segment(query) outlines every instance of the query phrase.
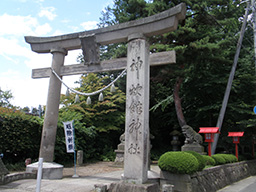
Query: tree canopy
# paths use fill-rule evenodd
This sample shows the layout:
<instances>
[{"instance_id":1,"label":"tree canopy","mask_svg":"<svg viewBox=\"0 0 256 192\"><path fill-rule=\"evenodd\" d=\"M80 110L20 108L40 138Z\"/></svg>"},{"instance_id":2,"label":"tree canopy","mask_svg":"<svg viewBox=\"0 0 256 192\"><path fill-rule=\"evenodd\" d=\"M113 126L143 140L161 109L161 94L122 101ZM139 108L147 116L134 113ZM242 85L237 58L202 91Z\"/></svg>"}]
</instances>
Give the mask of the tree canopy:
<instances>
[{"instance_id":1,"label":"tree canopy","mask_svg":"<svg viewBox=\"0 0 256 192\"><path fill-rule=\"evenodd\" d=\"M151 133L156 136L154 143L159 145L159 141L164 141L167 145L170 141L169 133L173 130L173 127L179 127L176 113L173 93L175 85L180 81L179 90L179 94L181 101L181 107L187 124L191 125L197 132L200 126L216 126L217 120L221 106L228 78L232 65L235 53L243 16L246 5L237 0L227 0L215 1L199 0L201 1L189 0L182 1L156 0L147 1L141 0L114 0L114 7L107 7L101 18L100 27L111 25L145 17L158 13L183 2L187 4L187 9L186 20L179 24L178 30L162 35L153 37L149 39L151 53L169 50L176 50L177 64L151 69L151 90L150 101L152 109L150 115L150 123ZM252 129L248 128L255 125L252 111L255 101L255 78L252 43L252 29L248 27L244 38L243 45L240 55L237 69L233 83L229 101L225 116L220 142L218 146L227 150L227 146L232 142L226 139L228 131L236 131L243 130L247 131L246 137L251 137ZM115 44L105 48L104 58L108 58L121 56L125 56L126 52L126 44Z\"/></svg>"},{"instance_id":2,"label":"tree canopy","mask_svg":"<svg viewBox=\"0 0 256 192\"><path fill-rule=\"evenodd\" d=\"M13 107L13 106L10 101L13 97L12 92L11 94L11 90L7 90L5 91L0 88L0 107L4 107L8 108Z\"/></svg>"}]
</instances>

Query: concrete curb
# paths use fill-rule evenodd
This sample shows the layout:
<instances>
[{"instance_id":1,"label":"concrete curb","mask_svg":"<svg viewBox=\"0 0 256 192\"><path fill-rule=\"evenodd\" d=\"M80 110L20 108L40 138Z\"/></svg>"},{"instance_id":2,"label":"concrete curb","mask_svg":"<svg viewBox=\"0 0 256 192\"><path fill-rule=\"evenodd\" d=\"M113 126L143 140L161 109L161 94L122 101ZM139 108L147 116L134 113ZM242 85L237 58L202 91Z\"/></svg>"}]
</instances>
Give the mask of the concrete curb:
<instances>
[{"instance_id":1,"label":"concrete curb","mask_svg":"<svg viewBox=\"0 0 256 192\"><path fill-rule=\"evenodd\" d=\"M23 179L36 179L36 174L34 173L20 172L18 173L14 173L3 176L0 179L0 185L2 185L15 181Z\"/></svg>"}]
</instances>

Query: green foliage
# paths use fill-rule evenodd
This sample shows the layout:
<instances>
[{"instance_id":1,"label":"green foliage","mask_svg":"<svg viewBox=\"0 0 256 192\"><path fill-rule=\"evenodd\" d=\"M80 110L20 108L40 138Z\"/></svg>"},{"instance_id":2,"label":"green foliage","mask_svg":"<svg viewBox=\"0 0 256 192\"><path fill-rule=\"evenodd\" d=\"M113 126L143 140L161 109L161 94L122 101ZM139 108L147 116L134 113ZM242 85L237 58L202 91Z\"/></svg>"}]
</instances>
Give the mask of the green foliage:
<instances>
[{"instance_id":1,"label":"green foliage","mask_svg":"<svg viewBox=\"0 0 256 192\"><path fill-rule=\"evenodd\" d=\"M5 165L8 170L8 171L12 172L16 172L25 171L26 169L25 163L22 161L23 162L12 163L8 163L8 161Z\"/></svg>"},{"instance_id":2,"label":"green foliage","mask_svg":"<svg viewBox=\"0 0 256 192\"><path fill-rule=\"evenodd\" d=\"M212 158L215 160L216 164L216 165L220 165L224 164L237 162L237 159L235 155L231 154L214 154L216 155L212 155Z\"/></svg>"},{"instance_id":3,"label":"green foliage","mask_svg":"<svg viewBox=\"0 0 256 192\"><path fill-rule=\"evenodd\" d=\"M42 119L34 116L28 115L22 112L0 107L0 147L1 145L0 153L4 154L3 162L16 163L20 161L24 162L27 157L34 159L38 157L39 149L41 137L41 130L43 123Z\"/></svg>"},{"instance_id":4,"label":"green foliage","mask_svg":"<svg viewBox=\"0 0 256 192\"><path fill-rule=\"evenodd\" d=\"M197 171L199 166L199 164L197 158L193 155L189 153L183 152L167 152L161 156L158 162L158 166L159 166L161 170L168 171L172 173L181 174L191 174Z\"/></svg>"},{"instance_id":5,"label":"green foliage","mask_svg":"<svg viewBox=\"0 0 256 192\"><path fill-rule=\"evenodd\" d=\"M196 152L192 151L186 151L186 152L191 154L197 158L199 164L197 172L198 171L199 171L203 170L206 164L206 161L202 155Z\"/></svg>"},{"instance_id":6,"label":"green foliage","mask_svg":"<svg viewBox=\"0 0 256 192\"><path fill-rule=\"evenodd\" d=\"M14 106L10 103L10 101L13 97L13 96L10 90L5 91L1 90L1 87L0 90L0 107L3 107L10 108Z\"/></svg>"},{"instance_id":7,"label":"green foliage","mask_svg":"<svg viewBox=\"0 0 256 192\"><path fill-rule=\"evenodd\" d=\"M124 123L125 117L124 111L125 103L125 95L120 89L116 88L116 93L111 93L109 89L103 91L104 101L100 102L98 100L98 95L91 96L92 104L87 106L86 101L87 97L83 96L80 96L80 103L72 104L74 102L75 94L71 94L69 98L62 95L61 102L64 106L60 112L70 110L80 114L81 116L80 121L86 122L86 126L94 126L97 131L102 132L107 132L113 130L120 130ZM81 76L80 83L80 87L76 89L81 92L90 93L101 89L110 82L110 76L106 75L100 75L95 74L91 73L90 74Z\"/></svg>"},{"instance_id":8,"label":"green foliage","mask_svg":"<svg viewBox=\"0 0 256 192\"><path fill-rule=\"evenodd\" d=\"M217 154L210 156L215 160L216 164L217 165L221 165L226 163L226 161L223 156L222 154Z\"/></svg>"},{"instance_id":9,"label":"green foliage","mask_svg":"<svg viewBox=\"0 0 256 192\"><path fill-rule=\"evenodd\" d=\"M231 154L221 154L223 158L224 158L226 163L233 163L238 161L235 155Z\"/></svg>"},{"instance_id":10,"label":"green foliage","mask_svg":"<svg viewBox=\"0 0 256 192\"><path fill-rule=\"evenodd\" d=\"M176 65L163 66L151 68L151 80L150 84L151 88L150 99L150 124L151 132L155 137L154 143L164 142L167 146L171 139L169 135L173 128L178 126L176 113L172 96L174 84L177 77L184 78L179 94L181 98L182 109L187 123L193 127L199 127L200 125L215 126L217 121L229 73L231 69L242 22L239 18L244 14L245 3L241 4L241 1L222 0L218 1L209 1L205 0L195 1L187 0L183 1L177 0L172 1L162 0L143 1L123 0L115 0L113 7L108 7L101 17L101 27L133 20L152 15L166 10L180 3L186 3L187 9L186 20L180 23L177 30L160 36L149 37L150 49L150 53L172 50L176 50ZM255 85L256 79L254 65L252 43L253 32L251 28L247 28L244 39L243 46L239 57L239 61L232 87L226 112L221 135L217 146L227 151L233 145L227 142L224 135L229 130L239 131L247 127L251 128L246 131L250 132L244 142L247 145L253 132L253 128L256 124L252 112L256 96ZM106 58L112 58L118 55L125 56L124 45L117 44L106 46L101 54Z\"/></svg>"},{"instance_id":11,"label":"green foliage","mask_svg":"<svg viewBox=\"0 0 256 192\"><path fill-rule=\"evenodd\" d=\"M206 161L206 165L212 165L212 166L216 165L216 163L214 159L210 156L206 155L202 155L202 156L205 160Z\"/></svg>"},{"instance_id":12,"label":"green foliage","mask_svg":"<svg viewBox=\"0 0 256 192\"><path fill-rule=\"evenodd\" d=\"M116 154L112 148L110 146L106 145L105 144L103 151L102 150L102 155L100 156L100 160L103 161L114 161L116 156Z\"/></svg>"},{"instance_id":13,"label":"green foliage","mask_svg":"<svg viewBox=\"0 0 256 192\"><path fill-rule=\"evenodd\" d=\"M116 92L111 93L109 88L103 91L104 99L102 102L98 101L98 95L91 96L92 104L88 105L86 102L87 97L83 96L80 96L80 103L74 103L75 94L71 93L69 97L62 95L61 100L62 107L59 112L59 120L58 129L55 152L55 157L58 161L63 160L62 156L66 153L65 146L65 140L61 121L67 121L74 120L76 140L76 149L84 151L84 159L85 161L94 159L108 161L114 160L115 154L113 152L119 142L119 136L123 133L124 129L125 116L124 112L125 104L125 94L116 86ZM108 74L97 74L91 73L86 75L81 76L79 83L80 83L80 87L75 89L81 92L89 93L100 90L109 83L114 77ZM72 156L66 155L65 161L71 161Z\"/></svg>"}]
</instances>

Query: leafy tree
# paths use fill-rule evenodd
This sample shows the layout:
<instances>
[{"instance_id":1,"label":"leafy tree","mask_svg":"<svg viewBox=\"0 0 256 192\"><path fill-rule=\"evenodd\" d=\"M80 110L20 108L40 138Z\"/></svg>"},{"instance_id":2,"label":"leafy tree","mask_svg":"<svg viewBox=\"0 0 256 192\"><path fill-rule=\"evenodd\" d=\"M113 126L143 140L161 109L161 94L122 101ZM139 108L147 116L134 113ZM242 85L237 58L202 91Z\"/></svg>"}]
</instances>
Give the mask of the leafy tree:
<instances>
[{"instance_id":1,"label":"leafy tree","mask_svg":"<svg viewBox=\"0 0 256 192\"><path fill-rule=\"evenodd\" d=\"M26 113L29 113L30 112L30 108L27 106L23 108L22 111Z\"/></svg>"},{"instance_id":2,"label":"leafy tree","mask_svg":"<svg viewBox=\"0 0 256 192\"><path fill-rule=\"evenodd\" d=\"M174 6L180 3L185 2L187 6L187 15L186 20L179 25L177 30L160 36L155 36L149 39L151 52L159 52L167 50L176 50L177 64L164 67L158 67L151 71L151 91L150 100L151 106L155 106L150 114L150 124L151 132L156 136L155 143L159 145L159 141L165 141L165 145L171 141L169 135L173 127L177 127L178 123L174 100L180 99L180 109L184 116L183 122L187 123L193 127L198 131L199 126L215 126L216 124L228 78L229 73L232 65L240 29L242 23L240 18L244 13L245 4L241 4L241 1L235 0L230 0L212 1L202 0L198 1L192 0L179 1L155 0L150 1L116 0L112 8L108 7L101 20L101 26L116 24L152 15L158 13ZM254 65L252 51L249 47L251 41L251 31L248 27L246 33L244 46L241 52L237 70L222 130L224 134L229 130L243 129L247 126L251 126L255 124L252 118L252 107L255 102L255 92L253 88L255 85ZM105 57L112 57L123 49L124 45L112 45L106 48ZM220 146L225 147L226 135L221 133ZM174 87L178 87L176 94L173 95ZM156 106L162 106L158 109Z\"/></svg>"},{"instance_id":3,"label":"leafy tree","mask_svg":"<svg viewBox=\"0 0 256 192\"><path fill-rule=\"evenodd\" d=\"M31 111L32 114L37 115L39 111L38 110L38 109L33 107Z\"/></svg>"},{"instance_id":4,"label":"leafy tree","mask_svg":"<svg viewBox=\"0 0 256 192\"><path fill-rule=\"evenodd\" d=\"M10 108L14 106L10 103L10 101L13 97L13 96L10 90L5 91L1 90L1 87L0 90L0 107L5 107Z\"/></svg>"},{"instance_id":5,"label":"leafy tree","mask_svg":"<svg viewBox=\"0 0 256 192\"><path fill-rule=\"evenodd\" d=\"M91 104L86 104L87 96L79 95L80 103L74 103L76 94L71 93L69 97L62 95L61 100L62 107L59 113L59 121L66 121L75 120L75 131L77 136L76 138L77 144L76 142L77 149L85 150L85 159L105 159L108 153L114 156L113 152L119 142L120 135L124 132L125 110L125 94L116 86L116 92L112 93L109 88L103 91L104 96L104 100L100 102L98 99L99 95L91 96ZM112 77L100 74L90 73L91 74L82 75L79 82L79 87L75 90L85 93L90 93L101 89L107 85ZM65 151L63 143L65 143L64 139L63 128L60 129L62 137L57 138L57 142L63 145L56 145L57 154L65 153Z\"/></svg>"}]
</instances>

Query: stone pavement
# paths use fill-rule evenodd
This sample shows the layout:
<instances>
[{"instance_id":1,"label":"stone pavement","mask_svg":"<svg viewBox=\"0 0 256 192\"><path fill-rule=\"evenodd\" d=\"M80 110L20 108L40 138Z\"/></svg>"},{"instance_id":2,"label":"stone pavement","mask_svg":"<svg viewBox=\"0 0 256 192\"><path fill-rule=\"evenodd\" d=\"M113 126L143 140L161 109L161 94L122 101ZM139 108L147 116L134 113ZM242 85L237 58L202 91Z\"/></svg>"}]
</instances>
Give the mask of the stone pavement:
<instances>
[{"instance_id":1,"label":"stone pavement","mask_svg":"<svg viewBox=\"0 0 256 192\"><path fill-rule=\"evenodd\" d=\"M242 180L232 184L220 190L217 191L220 192L255 192L256 190L256 176L253 176L246 178Z\"/></svg>"},{"instance_id":2,"label":"stone pavement","mask_svg":"<svg viewBox=\"0 0 256 192\"><path fill-rule=\"evenodd\" d=\"M94 174L92 175L81 176L77 178L73 178L70 176L62 178L64 179L56 180L42 179L41 184L41 192L91 192L95 189L94 185L97 184L104 184L109 186L111 183L115 182L119 182L123 173L123 169L118 169L118 171L107 172ZM36 184L38 182L34 179L28 179L24 180L20 180L9 183L4 185L0 185L0 191L3 192L35 192L36 190ZM151 168L152 171L159 173L160 171L159 167L156 165L152 165ZM101 165L102 167L102 162L101 164L96 164L93 166L98 166L99 170ZM79 166L77 172L79 175Z\"/></svg>"},{"instance_id":3,"label":"stone pavement","mask_svg":"<svg viewBox=\"0 0 256 192\"><path fill-rule=\"evenodd\" d=\"M123 170L119 170L111 172L103 173L98 173L93 175L83 176L78 178L66 177L62 179L58 180L51 180L43 179L41 182L41 192L93 192L95 184L104 184L109 186L111 183L120 181L121 175L123 172ZM26 180L20 180L9 183L5 185L0 185L0 192L36 192L36 180L32 179L28 179ZM256 176L252 176L235 183L228 186L218 191L219 192L256 192ZM151 170L156 172L160 172L158 166L151 166Z\"/></svg>"},{"instance_id":4,"label":"stone pavement","mask_svg":"<svg viewBox=\"0 0 256 192\"><path fill-rule=\"evenodd\" d=\"M104 173L98 174L90 176L86 176L75 178L69 177L71 178L65 178L58 180L54 180L42 179L41 184L41 192L71 192L69 191L76 192L90 192L94 190L94 185L97 184L104 184L108 185L111 183L120 181L121 175L124 171L114 171L116 172ZM36 180L32 179L28 179L26 180L20 180L9 183L5 185L0 185L0 191L3 192L35 192L36 190Z\"/></svg>"}]
</instances>

